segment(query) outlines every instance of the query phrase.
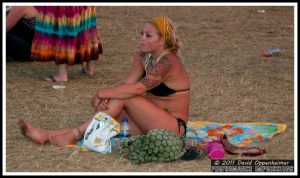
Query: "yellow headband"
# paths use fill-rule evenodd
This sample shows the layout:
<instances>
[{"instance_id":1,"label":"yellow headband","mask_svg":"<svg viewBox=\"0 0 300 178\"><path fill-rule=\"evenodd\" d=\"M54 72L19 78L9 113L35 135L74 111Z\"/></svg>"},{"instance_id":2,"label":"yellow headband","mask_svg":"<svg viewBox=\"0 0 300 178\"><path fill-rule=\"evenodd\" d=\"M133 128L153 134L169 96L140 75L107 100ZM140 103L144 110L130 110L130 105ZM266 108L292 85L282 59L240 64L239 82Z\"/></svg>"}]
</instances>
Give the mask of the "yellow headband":
<instances>
[{"instance_id":1,"label":"yellow headband","mask_svg":"<svg viewBox=\"0 0 300 178\"><path fill-rule=\"evenodd\" d=\"M156 17L156 18L152 20L152 23L156 25L159 31L164 39L165 41L168 36L174 35L174 30L175 30L171 21L166 17L162 16L160 16Z\"/></svg>"}]
</instances>

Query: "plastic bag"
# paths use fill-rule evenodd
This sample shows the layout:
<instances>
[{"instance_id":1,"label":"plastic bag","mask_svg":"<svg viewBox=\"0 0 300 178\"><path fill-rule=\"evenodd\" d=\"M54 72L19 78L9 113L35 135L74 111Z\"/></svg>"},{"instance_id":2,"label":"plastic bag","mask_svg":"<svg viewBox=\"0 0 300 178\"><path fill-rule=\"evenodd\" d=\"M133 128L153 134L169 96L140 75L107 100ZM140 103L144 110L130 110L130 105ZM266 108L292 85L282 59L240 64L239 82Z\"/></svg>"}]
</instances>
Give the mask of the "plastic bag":
<instances>
[{"instance_id":1,"label":"plastic bag","mask_svg":"<svg viewBox=\"0 0 300 178\"><path fill-rule=\"evenodd\" d=\"M111 153L111 143L110 138L114 137L116 135L120 132L120 124L114 119L110 116L105 113L101 112L98 112L93 118L92 122L88 126L84 135L83 142L83 146L84 146L93 151L95 151L103 154L110 153Z\"/></svg>"}]
</instances>

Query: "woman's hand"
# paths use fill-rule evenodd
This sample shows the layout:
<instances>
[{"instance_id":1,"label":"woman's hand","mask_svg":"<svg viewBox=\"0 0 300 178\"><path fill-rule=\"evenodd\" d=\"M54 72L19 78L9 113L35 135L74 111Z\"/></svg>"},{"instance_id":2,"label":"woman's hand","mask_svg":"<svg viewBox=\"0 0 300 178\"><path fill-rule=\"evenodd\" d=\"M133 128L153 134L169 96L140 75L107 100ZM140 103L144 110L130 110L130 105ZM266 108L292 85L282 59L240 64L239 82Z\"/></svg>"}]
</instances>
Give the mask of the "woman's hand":
<instances>
[{"instance_id":1,"label":"woman's hand","mask_svg":"<svg viewBox=\"0 0 300 178\"><path fill-rule=\"evenodd\" d=\"M104 111L109 109L108 108L109 99L100 99L98 104L96 110L100 111Z\"/></svg>"},{"instance_id":2,"label":"woman's hand","mask_svg":"<svg viewBox=\"0 0 300 178\"><path fill-rule=\"evenodd\" d=\"M91 103L94 109L95 107L95 110L102 111L108 110L108 107L109 99L105 98L101 98L97 96L97 93L92 99Z\"/></svg>"}]
</instances>

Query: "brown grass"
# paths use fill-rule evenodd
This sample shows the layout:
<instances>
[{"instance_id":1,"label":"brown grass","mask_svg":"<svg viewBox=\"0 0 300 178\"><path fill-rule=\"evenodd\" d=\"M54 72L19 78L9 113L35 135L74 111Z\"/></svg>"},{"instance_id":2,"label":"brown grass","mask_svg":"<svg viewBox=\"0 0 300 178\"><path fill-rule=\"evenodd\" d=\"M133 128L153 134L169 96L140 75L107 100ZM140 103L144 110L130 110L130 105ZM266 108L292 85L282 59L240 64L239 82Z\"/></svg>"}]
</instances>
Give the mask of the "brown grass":
<instances>
[{"instance_id":1,"label":"brown grass","mask_svg":"<svg viewBox=\"0 0 300 178\"><path fill-rule=\"evenodd\" d=\"M266 142L267 148L267 154L249 159L294 159L294 29L293 7L162 7L98 7L97 14L98 29L102 39L104 51L96 65L96 78L90 79L80 73L80 65L70 66L69 71L70 81L64 90L54 90L50 84L41 80L42 76L54 73L56 69L53 62L42 63L38 62L25 63L19 62L10 62L6 64L6 172L162 172L210 172L210 159L205 159L187 162L183 161L146 163L141 165L134 165L115 149L112 154L103 155L92 152L77 152L73 149L59 148L49 145L39 146L32 143L21 134L18 125L19 118L25 117L40 127L50 129L60 128L80 123L93 114L93 110L88 102L98 89L110 87L118 83L124 76L129 69L131 61L138 43L139 32L142 27L143 22L157 15L165 15L172 18L178 30L178 34L182 42L181 57L188 71L192 85L191 90L190 121L198 120L222 122L249 122L256 121L288 124L285 132ZM278 47L281 51L280 55L259 60L258 56L259 52L267 47ZM250 158L226 155L225 159L248 159ZM265 9L265 13L258 13L259 9Z\"/></svg>"}]
</instances>

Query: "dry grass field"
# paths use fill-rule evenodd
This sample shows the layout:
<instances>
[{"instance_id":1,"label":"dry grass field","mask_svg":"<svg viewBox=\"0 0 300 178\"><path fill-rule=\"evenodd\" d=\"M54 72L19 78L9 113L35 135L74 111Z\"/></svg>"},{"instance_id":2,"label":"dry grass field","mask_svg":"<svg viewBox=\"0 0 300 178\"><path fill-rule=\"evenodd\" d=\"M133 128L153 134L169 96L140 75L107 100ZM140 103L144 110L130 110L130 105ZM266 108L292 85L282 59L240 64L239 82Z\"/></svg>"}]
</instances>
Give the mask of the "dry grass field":
<instances>
[{"instance_id":1,"label":"dry grass field","mask_svg":"<svg viewBox=\"0 0 300 178\"><path fill-rule=\"evenodd\" d=\"M210 160L206 158L192 161L156 162L134 165L116 150L109 154L103 155L93 152L78 152L71 148L59 148L49 144L43 146L35 145L21 134L18 124L19 118L25 117L39 127L50 129L60 128L80 123L93 114L93 110L90 106L90 99L98 89L114 86L121 80L128 71L139 40L139 33L145 21L158 15L165 15L171 18L178 30L178 34L181 41L180 55L189 73L191 85L190 121L202 120L227 123L238 122L267 122L288 124L286 131L265 142L267 154L256 157L242 157L234 155L226 155L224 159L294 159L294 133L296 129L294 123L294 76L296 70L294 62L294 8L290 6L283 7L255 6L250 7L240 6L233 7L225 6L221 7L187 6L168 7L160 6L139 7L131 6L98 6L97 11L97 19L98 27L102 40L104 53L96 64L96 76L93 80L80 73L81 65L69 66L69 81L65 89L59 90L54 90L51 83L44 82L41 78L56 71L54 62L6 62L6 132L6 172L26 173L59 172L93 172L97 174L104 173L126 172L139 173L144 172L191 173L202 173L211 171ZM259 52L269 47L279 47L281 55L268 58L259 59Z\"/></svg>"}]
</instances>

